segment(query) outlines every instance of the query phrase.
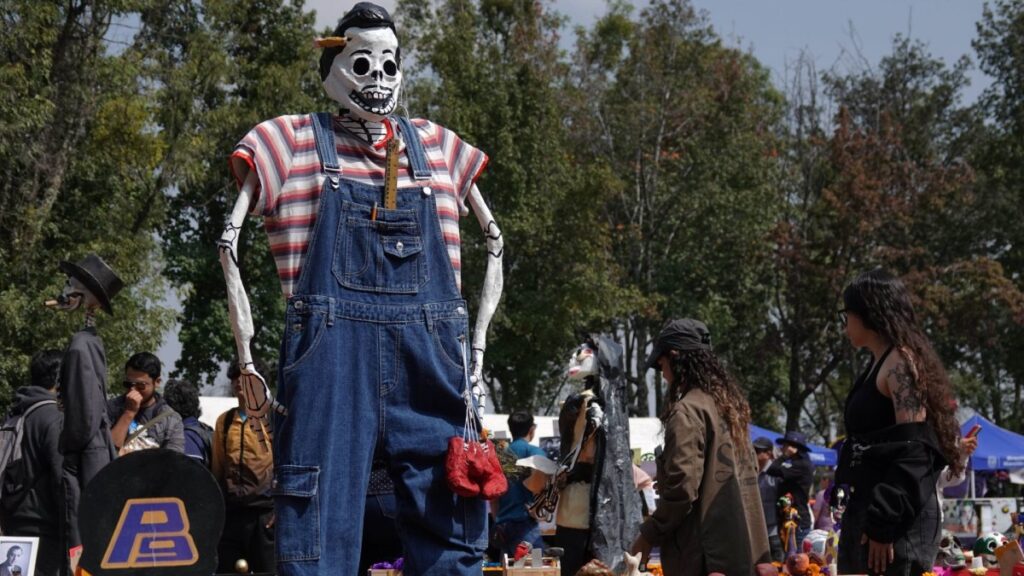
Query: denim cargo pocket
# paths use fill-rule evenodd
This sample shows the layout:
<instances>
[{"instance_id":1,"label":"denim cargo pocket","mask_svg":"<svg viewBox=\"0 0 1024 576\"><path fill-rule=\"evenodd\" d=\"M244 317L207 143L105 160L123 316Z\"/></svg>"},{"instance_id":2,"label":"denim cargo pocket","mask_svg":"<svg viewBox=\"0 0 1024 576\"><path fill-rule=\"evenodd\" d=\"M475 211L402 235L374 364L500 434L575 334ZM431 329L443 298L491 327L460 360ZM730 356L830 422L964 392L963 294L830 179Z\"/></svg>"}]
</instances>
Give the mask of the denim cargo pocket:
<instances>
[{"instance_id":1,"label":"denim cargo pocket","mask_svg":"<svg viewBox=\"0 0 1024 576\"><path fill-rule=\"evenodd\" d=\"M318 489L319 468L314 466L282 465L276 468L271 492L275 500L276 520L276 541L277 559L282 562L320 559L320 527Z\"/></svg>"},{"instance_id":2,"label":"denim cargo pocket","mask_svg":"<svg viewBox=\"0 0 1024 576\"><path fill-rule=\"evenodd\" d=\"M428 280L427 263L422 254L423 246L415 210L390 210L378 209L378 220L371 220L364 207L350 204L346 206L348 216L340 219L332 269L338 283L347 288L378 293L415 294Z\"/></svg>"},{"instance_id":3,"label":"denim cargo pocket","mask_svg":"<svg viewBox=\"0 0 1024 576\"><path fill-rule=\"evenodd\" d=\"M284 372L289 372L298 367L313 354L326 333L327 311L316 311L308 314L287 314L286 321L284 339L285 344L284 348L285 356L282 360Z\"/></svg>"}]
</instances>

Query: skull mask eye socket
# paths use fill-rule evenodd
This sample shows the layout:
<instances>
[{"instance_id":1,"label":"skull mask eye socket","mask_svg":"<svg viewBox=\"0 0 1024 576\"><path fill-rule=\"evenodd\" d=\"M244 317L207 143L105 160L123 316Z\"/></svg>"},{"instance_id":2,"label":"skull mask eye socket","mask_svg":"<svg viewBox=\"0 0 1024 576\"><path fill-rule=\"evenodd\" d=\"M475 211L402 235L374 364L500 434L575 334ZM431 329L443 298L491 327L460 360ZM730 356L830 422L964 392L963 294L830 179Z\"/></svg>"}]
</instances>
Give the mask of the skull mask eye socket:
<instances>
[{"instance_id":1,"label":"skull mask eye socket","mask_svg":"<svg viewBox=\"0 0 1024 576\"><path fill-rule=\"evenodd\" d=\"M353 63L353 72L357 75L362 76L368 73L370 68L370 63L368 59L364 57L358 57Z\"/></svg>"},{"instance_id":2,"label":"skull mask eye socket","mask_svg":"<svg viewBox=\"0 0 1024 576\"><path fill-rule=\"evenodd\" d=\"M383 65L383 69L386 75L393 77L397 74L398 70L397 64L391 60L386 60Z\"/></svg>"}]
</instances>

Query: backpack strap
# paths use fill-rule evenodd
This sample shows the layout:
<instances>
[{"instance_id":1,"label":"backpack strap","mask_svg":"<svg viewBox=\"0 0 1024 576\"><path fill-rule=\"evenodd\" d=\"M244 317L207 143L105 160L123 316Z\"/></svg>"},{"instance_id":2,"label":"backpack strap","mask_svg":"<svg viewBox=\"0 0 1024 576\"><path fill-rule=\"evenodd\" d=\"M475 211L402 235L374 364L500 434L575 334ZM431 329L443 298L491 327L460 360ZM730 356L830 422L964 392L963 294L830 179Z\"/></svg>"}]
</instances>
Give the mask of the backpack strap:
<instances>
[{"instance_id":1,"label":"backpack strap","mask_svg":"<svg viewBox=\"0 0 1024 576\"><path fill-rule=\"evenodd\" d=\"M56 400L49 399L37 402L29 406L21 416L16 425L16 431L15 446L19 451L23 437L24 429L24 424L29 415L45 405L52 404L56 404Z\"/></svg>"},{"instance_id":2,"label":"backpack strap","mask_svg":"<svg viewBox=\"0 0 1024 576\"><path fill-rule=\"evenodd\" d=\"M137 438L149 428L158 422L170 416L173 410L169 408L161 412L141 426L126 438L122 446L129 444L131 442Z\"/></svg>"}]
</instances>

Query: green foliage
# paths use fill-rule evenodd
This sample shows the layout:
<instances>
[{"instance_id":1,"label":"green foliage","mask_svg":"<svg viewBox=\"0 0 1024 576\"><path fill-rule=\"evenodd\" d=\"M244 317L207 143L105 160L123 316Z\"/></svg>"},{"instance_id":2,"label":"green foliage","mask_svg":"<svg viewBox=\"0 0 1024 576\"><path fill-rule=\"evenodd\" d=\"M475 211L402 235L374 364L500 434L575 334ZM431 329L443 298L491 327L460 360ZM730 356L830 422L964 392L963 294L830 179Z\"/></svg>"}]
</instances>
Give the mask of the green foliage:
<instances>
[{"instance_id":1,"label":"green foliage","mask_svg":"<svg viewBox=\"0 0 1024 576\"><path fill-rule=\"evenodd\" d=\"M147 102L139 81L139 61L130 54L114 54L103 48L111 19L122 17L136 6L130 2L105 3L13 1L0 4L0 19L19 24L6 27L0 42L0 81L5 87L0 106L0 246L0 400L8 400L11 390L27 382L28 358L43 347L63 349L72 332L82 325L82 315L56 313L42 308L42 301L59 293L66 279L56 266L61 259L78 260L91 251L100 254L124 280L126 287L113 301L115 317L100 316L98 327L106 345L110 373L118 375L127 357L135 351L155 349L171 320L170 312L157 305L166 286L160 274L161 259L157 238L164 208L155 172L165 148L148 120Z\"/></svg>"},{"instance_id":2,"label":"green foliage","mask_svg":"<svg viewBox=\"0 0 1024 576\"><path fill-rule=\"evenodd\" d=\"M717 349L746 384L756 388L765 371L756 349L762 340L767 301L768 232L776 218L773 183L775 136L782 101L763 68L749 55L723 46L703 17L684 1L654 2L633 21L625 5L614 5L593 31L580 34L575 57L577 98L571 111L574 140L586 162L610 167L613 179L606 213L614 231L612 249L613 259L625 268L625 287L643 297L614 320L625 342L631 377L637 391L635 412L648 414L646 377L641 367L649 341L657 334L666 316L698 316L713 326ZM655 406L661 411L661 388L655 383ZM762 405L763 396L754 396L755 403Z\"/></svg>"},{"instance_id":3,"label":"green foliage","mask_svg":"<svg viewBox=\"0 0 1024 576\"><path fill-rule=\"evenodd\" d=\"M435 9L412 2L399 4L403 30L410 31L404 49L421 68L405 78L410 110L447 126L490 155L491 161L479 184L501 228L505 243L505 293L493 327L485 363L492 398L497 409L546 408L575 342L576 329L610 327L611 319L628 308L633 292L619 285L620 269L609 252L611 233L602 213L611 175L602 165L582 166L570 139L566 103L570 99L569 68L558 48L558 31L563 21L538 2L485 0L477 4L457 1L441 2ZM478 296L485 266L485 237L472 216L463 222L464 292L473 302Z\"/></svg>"},{"instance_id":4,"label":"green foliage","mask_svg":"<svg viewBox=\"0 0 1024 576\"><path fill-rule=\"evenodd\" d=\"M1023 228L1024 177L1024 0L997 0L985 8L974 47L982 71L995 80L976 106L962 102L969 58L948 64L932 57L924 45L896 36L890 53L872 69L818 72L802 60L782 93L752 55L724 45L704 16L685 0L655 0L641 10L618 0L592 26L577 28L572 50L561 49L565 19L536 0L401 0L397 5L408 111L451 128L491 157L479 185L505 235L505 293L489 339L484 374L497 410L550 408L579 331L608 330L625 345L634 414L663 408L663 389L640 366L665 317L696 316L709 322L717 350L746 388L758 424L809 428L828 439L836 432L843 399L861 364L834 322L842 288L857 272L881 264L901 275L911 288L925 326L951 372L961 401L1010 426L1023 426L1024 356ZM181 295L181 357L175 374L208 384L235 353L216 243L236 195L226 158L251 126L275 116L329 109L316 70L313 17L298 0L122 0L105 2L8 0L0 4L5 32L0 38L0 399L25 380L28 358L39 348L62 347L82 319L40 307L64 283L56 262L97 251L122 275L128 288L113 302L118 315L99 320L113 372L136 350L153 349L173 319L158 303L169 285ZM256 321L255 355L275 366L284 301L265 235L254 218L240 237L240 264ZM463 221L464 294L475 304L486 264L484 238L475 217Z\"/></svg>"},{"instance_id":5,"label":"green foliage","mask_svg":"<svg viewBox=\"0 0 1024 576\"><path fill-rule=\"evenodd\" d=\"M145 72L153 89L153 123L164 127L162 135L173 153L168 154L160 172L171 189L167 193L168 215L162 239L168 262L165 274L181 292L183 304L179 337L183 351L175 373L200 383L212 383L222 365L237 355L228 318L223 276L216 244L235 201L235 186L227 167L227 157L247 131L263 120L287 113L303 113L324 108L311 41L315 34L312 15L304 11L301 3L266 0L210 0L200 4L182 1L169 8L158 2L142 14L143 26L135 46L147 64ZM263 228L253 218L242 232L239 248L239 263L252 308L256 333L251 349L256 357L266 360L272 368L266 376L272 383L282 330L284 301Z\"/></svg>"}]
</instances>

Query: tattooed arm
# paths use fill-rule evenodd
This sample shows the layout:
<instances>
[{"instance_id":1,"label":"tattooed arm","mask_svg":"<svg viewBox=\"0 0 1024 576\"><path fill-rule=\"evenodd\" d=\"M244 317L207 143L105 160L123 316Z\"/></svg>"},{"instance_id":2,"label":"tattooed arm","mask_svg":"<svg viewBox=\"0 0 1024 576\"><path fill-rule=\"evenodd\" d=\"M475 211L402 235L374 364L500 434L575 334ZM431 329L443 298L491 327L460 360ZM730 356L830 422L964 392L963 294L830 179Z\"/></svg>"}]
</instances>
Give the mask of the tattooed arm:
<instances>
[{"instance_id":1,"label":"tattooed arm","mask_svg":"<svg viewBox=\"0 0 1024 576\"><path fill-rule=\"evenodd\" d=\"M923 422L926 418L926 407L924 393L918 385L919 375L914 363L913 354L908 350L900 349L900 353L890 356L884 380L879 387L883 394L891 398L895 411L896 423Z\"/></svg>"}]
</instances>

